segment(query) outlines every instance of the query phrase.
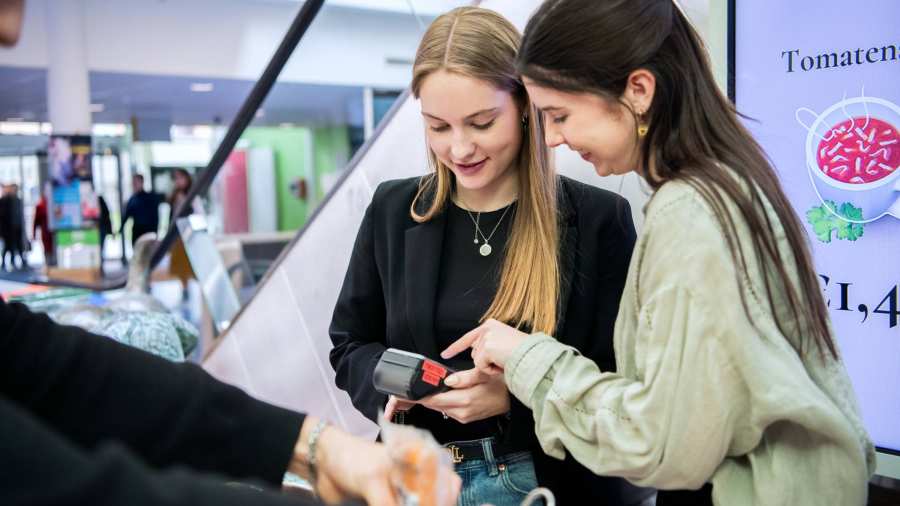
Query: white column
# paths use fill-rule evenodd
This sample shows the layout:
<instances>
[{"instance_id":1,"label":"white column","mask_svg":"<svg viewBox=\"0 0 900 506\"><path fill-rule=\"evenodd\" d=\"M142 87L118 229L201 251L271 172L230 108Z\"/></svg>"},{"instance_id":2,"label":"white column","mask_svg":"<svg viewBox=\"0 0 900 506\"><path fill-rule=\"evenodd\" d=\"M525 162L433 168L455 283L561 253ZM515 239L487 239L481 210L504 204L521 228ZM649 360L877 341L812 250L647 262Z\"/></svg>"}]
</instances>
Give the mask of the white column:
<instances>
[{"instance_id":1,"label":"white column","mask_svg":"<svg viewBox=\"0 0 900 506\"><path fill-rule=\"evenodd\" d=\"M89 80L85 48L84 19L84 5L82 0L53 0L45 3L47 11L48 55L47 92L49 121L52 125L54 134L80 134L89 135L91 131L91 123Z\"/></svg>"},{"instance_id":2,"label":"white column","mask_svg":"<svg viewBox=\"0 0 900 506\"><path fill-rule=\"evenodd\" d=\"M372 136L375 127L374 110L374 90L370 87L365 87L363 90L363 115L364 139L367 140Z\"/></svg>"},{"instance_id":3,"label":"white column","mask_svg":"<svg viewBox=\"0 0 900 506\"><path fill-rule=\"evenodd\" d=\"M317 176L315 150L315 137L312 126L302 128L301 134L305 148L306 160L303 177L307 180L307 198L306 219L308 219L318 203Z\"/></svg>"}]
</instances>

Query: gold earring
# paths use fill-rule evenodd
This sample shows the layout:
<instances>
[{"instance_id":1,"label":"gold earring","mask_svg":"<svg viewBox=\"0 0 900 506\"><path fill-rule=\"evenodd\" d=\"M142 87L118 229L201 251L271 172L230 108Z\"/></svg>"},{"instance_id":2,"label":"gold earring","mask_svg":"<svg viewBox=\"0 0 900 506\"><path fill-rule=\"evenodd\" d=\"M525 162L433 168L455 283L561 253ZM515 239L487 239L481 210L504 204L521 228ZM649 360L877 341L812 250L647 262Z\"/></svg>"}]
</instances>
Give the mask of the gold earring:
<instances>
[{"instance_id":1,"label":"gold earring","mask_svg":"<svg viewBox=\"0 0 900 506\"><path fill-rule=\"evenodd\" d=\"M638 114L638 123L637 132L639 137L644 138L647 134L649 130L649 124L645 120L645 113L643 112Z\"/></svg>"}]
</instances>

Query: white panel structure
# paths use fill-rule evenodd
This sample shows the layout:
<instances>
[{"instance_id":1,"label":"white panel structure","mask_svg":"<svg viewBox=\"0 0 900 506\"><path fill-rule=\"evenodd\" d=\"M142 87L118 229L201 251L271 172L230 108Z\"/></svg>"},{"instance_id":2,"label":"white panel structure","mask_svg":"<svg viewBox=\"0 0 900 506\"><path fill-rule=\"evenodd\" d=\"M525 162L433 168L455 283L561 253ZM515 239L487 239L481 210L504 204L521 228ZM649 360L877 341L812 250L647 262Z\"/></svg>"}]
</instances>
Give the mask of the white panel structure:
<instances>
[{"instance_id":1,"label":"white panel structure","mask_svg":"<svg viewBox=\"0 0 900 506\"><path fill-rule=\"evenodd\" d=\"M277 232L277 216L276 177L273 151L269 148L253 148L248 150L248 156L247 179L250 233Z\"/></svg>"},{"instance_id":2,"label":"white panel structure","mask_svg":"<svg viewBox=\"0 0 900 506\"><path fill-rule=\"evenodd\" d=\"M376 427L353 409L347 394L334 386L334 373L328 359L331 343L328 333L331 315L341 287L358 227L376 186L385 180L422 174L427 166L423 130L418 104L410 99L401 105L364 157L347 177L337 185L330 197L283 256L277 267L262 283L257 293L205 361L204 366L220 379L235 384L254 396L288 408L324 417L353 433L374 438Z\"/></svg>"}]
</instances>

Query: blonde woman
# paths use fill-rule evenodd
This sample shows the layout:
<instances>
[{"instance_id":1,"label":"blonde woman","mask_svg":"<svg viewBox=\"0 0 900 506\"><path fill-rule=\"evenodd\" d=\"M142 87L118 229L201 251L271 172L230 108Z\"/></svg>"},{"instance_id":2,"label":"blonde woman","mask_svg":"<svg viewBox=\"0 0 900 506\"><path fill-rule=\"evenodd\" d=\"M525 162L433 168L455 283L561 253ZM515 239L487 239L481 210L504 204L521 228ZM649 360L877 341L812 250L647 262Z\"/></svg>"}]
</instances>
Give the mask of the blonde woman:
<instances>
[{"instance_id":1,"label":"blonde woman","mask_svg":"<svg viewBox=\"0 0 900 506\"><path fill-rule=\"evenodd\" d=\"M414 403L381 395L372 386L373 370L384 349L391 347L420 353L431 358L479 322L491 317L530 331L551 332L607 369L614 367L611 332L635 236L627 201L616 195L557 176L549 165L540 117L534 114L513 66L520 36L509 22L490 10L462 7L436 19L421 41L414 65L411 89L420 102L433 173L425 177L387 182L379 186L363 220L330 329L334 346L331 356L338 386L348 392L356 408L375 421L381 408L389 416L402 411L404 422L430 430L441 443L456 449L457 470L464 481L460 504L518 505L526 493L539 484L550 486L565 505L585 500L607 504L634 504L649 493L629 486L623 480L597 477L572 459L559 464L542 453L535 438L531 411L511 397L501 378L488 378L472 370L473 363L465 357L447 363L462 372L447 380L455 389Z\"/></svg>"}]
</instances>

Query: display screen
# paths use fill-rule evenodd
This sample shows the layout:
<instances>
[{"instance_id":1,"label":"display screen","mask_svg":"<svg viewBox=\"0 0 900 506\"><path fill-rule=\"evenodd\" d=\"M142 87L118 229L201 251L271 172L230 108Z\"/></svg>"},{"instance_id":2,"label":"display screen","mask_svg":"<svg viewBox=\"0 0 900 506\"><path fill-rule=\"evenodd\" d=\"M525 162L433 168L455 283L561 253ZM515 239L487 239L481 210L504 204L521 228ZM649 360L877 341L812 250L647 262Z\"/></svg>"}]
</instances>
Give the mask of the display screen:
<instances>
[{"instance_id":1,"label":"display screen","mask_svg":"<svg viewBox=\"0 0 900 506\"><path fill-rule=\"evenodd\" d=\"M94 226L99 216L100 209L97 197L93 187L92 158L92 142L90 136L80 135L54 135L49 138L48 149L48 168L49 184L45 191L49 199L48 215L50 228L54 230L64 230L88 228Z\"/></svg>"},{"instance_id":2,"label":"display screen","mask_svg":"<svg viewBox=\"0 0 900 506\"><path fill-rule=\"evenodd\" d=\"M840 348L859 400L864 420L877 447L900 452L900 236L900 3L896 0L868 0L850 10L845 3L810 0L734 0L733 20L734 60L734 97L738 111L750 117L745 122L774 164L788 196L807 232Z\"/></svg>"}]
</instances>

